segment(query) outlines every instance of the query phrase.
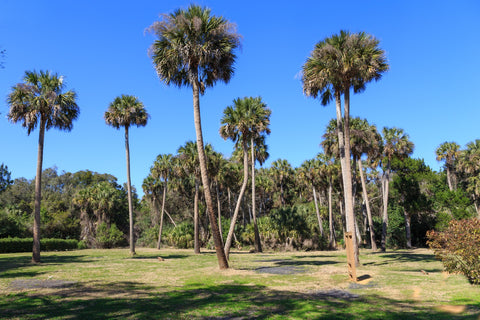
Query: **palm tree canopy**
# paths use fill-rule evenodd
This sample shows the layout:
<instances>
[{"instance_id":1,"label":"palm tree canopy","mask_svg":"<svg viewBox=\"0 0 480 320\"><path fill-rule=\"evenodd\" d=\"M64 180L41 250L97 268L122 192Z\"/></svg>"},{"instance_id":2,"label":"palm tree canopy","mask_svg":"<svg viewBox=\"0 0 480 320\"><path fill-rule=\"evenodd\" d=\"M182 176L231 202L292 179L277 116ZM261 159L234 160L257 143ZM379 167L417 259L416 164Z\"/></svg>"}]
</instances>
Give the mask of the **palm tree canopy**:
<instances>
[{"instance_id":1,"label":"palm tree canopy","mask_svg":"<svg viewBox=\"0 0 480 320\"><path fill-rule=\"evenodd\" d=\"M240 44L240 36L236 32L236 26L222 17L212 16L210 9L192 4L187 10L179 9L170 14L161 14L161 19L150 26L149 31L153 32L158 38L149 49L159 77L168 85L172 83L178 87L191 86L193 81L199 81L201 94L203 94L206 87L212 87L218 79L228 83L234 71L233 65L236 58L234 51Z\"/></svg>"},{"instance_id":2,"label":"palm tree canopy","mask_svg":"<svg viewBox=\"0 0 480 320\"><path fill-rule=\"evenodd\" d=\"M341 94L353 87L355 93L363 91L366 83L372 80L379 80L384 72L388 70L388 66L384 51L378 47L379 41L374 37L363 32L353 34L347 31L342 30L339 35L333 35L316 44L314 49L304 65L302 74L303 90L306 95L316 98L320 95L322 105L327 105L333 98L334 93Z\"/></svg>"},{"instance_id":3,"label":"palm tree canopy","mask_svg":"<svg viewBox=\"0 0 480 320\"><path fill-rule=\"evenodd\" d=\"M384 140L383 149L383 154L386 159L391 160L394 156L401 160L413 153L414 145L409 139L408 134L404 133L404 130L396 127L390 128L384 127L382 131Z\"/></svg>"},{"instance_id":4,"label":"palm tree canopy","mask_svg":"<svg viewBox=\"0 0 480 320\"><path fill-rule=\"evenodd\" d=\"M270 134L270 127L269 129L271 111L262 100L261 97L245 97L241 99L239 97L232 102L234 102L233 106L229 106L224 110L224 114L221 121L220 135L225 139L230 139L236 143L240 142L240 139L246 139L245 142L247 142L253 137L254 139L265 134Z\"/></svg>"},{"instance_id":5,"label":"palm tree canopy","mask_svg":"<svg viewBox=\"0 0 480 320\"><path fill-rule=\"evenodd\" d=\"M146 126L149 116L143 104L137 97L129 95L122 95L115 98L113 102L109 104L108 110L104 113L104 118L107 124L112 126L117 129L121 127L128 127L132 125L138 126Z\"/></svg>"},{"instance_id":6,"label":"palm tree canopy","mask_svg":"<svg viewBox=\"0 0 480 320\"><path fill-rule=\"evenodd\" d=\"M21 122L23 127L27 128L28 135L36 128L40 120L44 120L46 129L53 127L57 128L61 130L70 131L73 126L73 121L79 116L79 108L76 102L76 93L71 90L63 92L65 86L63 77L48 71L33 72L27 71L24 77L24 83L20 83L12 88L12 92L8 95L7 102L10 108L7 118L14 123Z\"/></svg>"},{"instance_id":7,"label":"palm tree canopy","mask_svg":"<svg viewBox=\"0 0 480 320\"><path fill-rule=\"evenodd\" d=\"M440 161L445 160L448 166L449 165L453 165L453 164L458 158L460 154L460 147L457 143L453 142L444 142L436 149L437 161Z\"/></svg>"}]
</instances>

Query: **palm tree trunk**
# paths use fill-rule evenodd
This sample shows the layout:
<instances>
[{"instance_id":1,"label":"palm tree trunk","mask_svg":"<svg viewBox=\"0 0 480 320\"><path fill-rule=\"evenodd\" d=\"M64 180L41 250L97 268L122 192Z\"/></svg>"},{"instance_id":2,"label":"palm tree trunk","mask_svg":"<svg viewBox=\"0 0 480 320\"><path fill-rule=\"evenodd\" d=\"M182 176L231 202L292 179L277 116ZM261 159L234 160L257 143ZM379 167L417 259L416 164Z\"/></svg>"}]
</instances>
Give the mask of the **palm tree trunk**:
<instances>
[{"instance_id":1,"label":"palm tree trunk","mask_svg":"<svg viewBox=\"0 0 480 320\"><path fill-rule=\"evenodd\" d=\"M243 196L247 186L248 178L248 153L247 148L246 141L243 141L244 172L244 176L243 181L240 192L235 209L231 222L230 227L225 245L224 251L227 258L228 259L233 237L235 225L242 201Z\"/></svg>"},{"instance_id":2,"label":"palm tree trunk","mask_svg":"<svg viewBox=\"0 0 480 320\"><path fill-rule=\"evenodd\" d=\"M256 218L256 214L255 181L255 162L254 141L253 137L252 135L251 142L251 149L252 167L251 171L252 189L252 211L254 227L255 247L255 252L262 252L261 242Z\"/></svg>"},{"instance_id":3,"label":"palm tree trunk","mask_svg":"<svg viewBox=\"0 0 480 320\"><path fill-rule=\"evenodd\" d=\"M408 249L410 249L412 248L411 241L411 217L409 213L404 209L405 226L406 234L406 245Z\"/></svg>"},{"instance_id":4,"label":"palm tree trunk","mask_svg":"<svg viewBox=\"0 0 480 320\"><path fill-rule=\"evenodd\" d=\"M363 193L367 214L368 224L370 232L370 236L371 248L374 253L377 249L375 239L375 233L374 233L372 217L369 203L368 194L365 181L362 165L362 163L361 159L359 159L358 164L360 175Z\"/></svg>"},{"instance_id":5,"label":"palm tree trunk","mask_svg":"<svg viewBox=\"0 0 480 320\"><path fill-rule=\"evenodd\" d=\"M381 250L383 252L387 251L386 250L386 243L388 224L388 202L389 186L390 168L390 164L388 161L387 166L385 173L383 177L382 185L383 193L383 204L382 227Z\"/></svg>"},{"instance_id":6,"label":"palm tree trunk","mask_svg":"<svg viewBox=\"0 0 480 320\"><path fill-rule=\"evenodd\" d=\"M333 217L332 198L332 186L331 182L329 182L328 191L328 200L329 220L329 248L332 249L336 249L337 245L336 246L335 234Z\"/></svg>"},{"instance_id":7,"label":"palm tree trunk","mask_svg":"<svg viewBox=\"0 0 480 320\"><path fill-rule=\"evenodd\" d=\"M340 92L335 93L338 135L340 156L341 164L345 206L346 231L355 234L355 218L353 208L352 177L350 158L350 142L349 119L349 90L344 91L344 114L343 121L345 125L342 122L341 101ZM359 262L359 258L356 252L357 242L356 236L352 236L353 251L355 256L354 258L357 265Z\"/></svg>"},{"instance_id":8,"label":"palm tree trunk","mask_svg":"<svg viewBox=\"0 0 480 320\"><path fill-rule=\"evenodd\" d=\"M453 186L451 172L450 167L447 163L446 167L447 179L448 186L450 191L453 191Z\"/></svg>"},{"instance_id":9,"label":"palm tree trunk","mask_svg":"<svg viewBox=\"0 0 480 320\"><path fill-rule=\"evenodd\" d=\"M198 71L194 70L190 75L191 83L192 85L193 97L194 119L198 151L202 182L204 189L205 199L210 218L210 220L216 253L220 269L224 269L228 268L228 263L223 246L216 218L215 208L212 200L207 172L206 156L204 150L203 137L201 123L200 107L199 92Z\"/></svg>"},{"instance_id":10,"label":"palm tree trunk","mask_svg":"<svg viewBox=\"0 0 480 320\"><path fill-rule=\"evenodd\" d=\"M195 178L195 186L194 207L194 253L199 255L200 251L199 230L199 212L198 208L199 188L199 183L197 178Z\"/></svg>"},{"instance_id":11,"label":"palm tree trunk","mask_svg":"<svg viewBox=\"0 0 480 320\"><path fill-rule=\"evenodd\" d=\"M129 130L128 126L125 126L125 141L126 155L127 177L127 188L129 216L129 227L130 233L129 237L130 247L130 255L135 255L135 244L134 233L133 214L133 210L132 197L131 186L130 169L130 165L129 142Z\"/></svg>"},{"instance_id":12,"label":"palm tree trunk","mask_svg":"<svg viewBox=\"0 0 480 320\"><path fill-rule=\"evenodd\" d=\"M40 226L41 222L40 220L41 198L41 180L43 160L44 138L45 128L46 122L41 116L39 135L38 146L37 163L37 167L35 185L34 217L33 236L33 246L32 263L40 263L40 250L41 252L40 243Z\"/></svg>"},{"instance_id":13,"label":"palm tree trunk","mask_svg":"<svg viewBox=\"0 0 480 320\"><path fill-rule=\"evenodd\" d=\"M216 181L215 186L216 190L217 204L218 222L219 232L223 243L223 233L222 228L221 209L221 204L219 190L218 185L218 181Z\"/></svg>"},{"instance_id":14,"label":"palm tree trunk","mask_svg":"<svg viewBox=\"0 0 480 320\"><path fill-rule=\"evenodd\" d=\"M314 202L315 206L316 213L319 226L320 237L323 238L324 234L324 233L321 216L320 215L317 200L316 191L312 181L312 186Z\"/></svg>"},{"instance_id":15,"label":"palm tree trunk","mask_svg":"<svg viewBox=\"0 0 480 320\"><path fill-rule=\"evenodd\" d=\"M166 194L167 184L167 180L165 179L163 192L162 201L162 206L160 220L159 233L158 238L157 249L159 249L161 248L161 244L163 227L163 222L165 207Z\"/></svg>"}]
</instances>

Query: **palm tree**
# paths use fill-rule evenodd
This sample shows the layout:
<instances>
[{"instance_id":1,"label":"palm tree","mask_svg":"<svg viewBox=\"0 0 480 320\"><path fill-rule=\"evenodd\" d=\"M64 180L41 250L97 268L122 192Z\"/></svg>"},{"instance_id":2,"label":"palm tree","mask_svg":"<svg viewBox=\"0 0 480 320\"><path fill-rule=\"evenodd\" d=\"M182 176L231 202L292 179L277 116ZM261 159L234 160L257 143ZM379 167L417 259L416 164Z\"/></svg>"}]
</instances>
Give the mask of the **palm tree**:
<instances>
[{"instance_id":1,"label":"palm tree","mask_svg":"<svg viewBox=\"0 0 480 320\"><path fill-rule=\"evenodd\" d=\"M157 245L157 249L160 249L162 236L163 225L163 221L165 208L165 204L167 188L168 181L171 176L173 169L173 163L174 157L170 154L159 154L157 157L151 170L152 175L156 180L161 181L163 180L162 208L161 210L160 219L159 232Z\"/></svg>"},{"instance_id":2,"label":"palm tree","mask_svg":"<svg viewBox=\"0 0 480 320\"><path fill-rule=\"evenodd\" d=\"M236 58L234 51L240 44L240 36L235 31L235 26L222 17L212 16L210 9L191 4L187 10L179 9L168 15L162 15L162 20L154 23L150 29L156 34L158 38L151 47L152 57L158 76L168 85L173 84L179 87L186 86L192 86L193 97L194 120L202 181L208 211L219 265L220 269L228 268L228 264L220 235L208 180L206 160L205 156L201 123L199 95L204 94L207 87L212 87L218 80L228 83L234 71L233 65Z\"/></svg>"},{"instance_id":3,"label":"palm tree","mask_svg":"<svg viewBox=\"0 0 480 320\"><path fill-rule=\"evenodd\" d=\"M445 165L447 176L447 181L450 192L457 188L456 186L455 164L460 154L460 147L457 143L453 142L444 142L436 149L437 161L445 160Z\"/></svg>"},{"instance_id":4,"label":"palm tree","mask_svg":"<svg viewBox=\"0 0 480 320\"><path fill-rule=\"evenodd\" d=\"M391 169L391 161L394 157L401 160L413 153L414 145L409 139L409 135L405 134L403 129L395 128L390 128L384 127L382 131L383 135L383 144L382 165L384 172L382 176L383 213L382 218L382 227L381 250L384 253L386 249L386 240L388 224L388 206L389 184Z\"/></svg>"},{"instance_id":5,"label":"palm tree","mask_svg":"<svg viewBox=\"0 0 480 320\"><path fill-rule=\"evenodd\" d=\"M306 95L315 98L320 97L322 105L326 105L334 98L336 106L339 148L342 172L343 186L347 225L347 231L353 233L355 229L353 205L353 199L350 154L350 89L353 88L354 93L363 92L367 83L374 79L379 80L384 72L389 70L384 51L378 47L379 41L373 37L363 32L352 34L342 30L339 35L334 35L318 43L303 67L303 90ZM341 98L342 93L344 97L344 108L342 117ZM353 246L357 247L356 238L353 236ZM358 256L354 259L358 262Z\"/></svg>"},{"instance_id":6,"label":"palm tree","mask_svg":"<svg viewBox=\"0 0 480 320\"><path fill-rule=\"evenodd\" d=\"M39 124L39 135L38 146L37 167L35 185L35 193L32 262L36 263L40 262L40 219L41 197L41 180L45 131L53 127L61 130L70 131L73 126L73 121L79 116L79 108L76 102L76 93L71 90L64 92L65 86L63 77L52 73L43 71L37 72L26 71L24 78L24 83L20 83L13 87L7 98L7 102L10 108L7 118L14 123L21 122L23 127L27 128L28 136Z\"/></svg>"},{"instance_id":7,"label":"palm tree","mask_svg":"<svg viewBox=\"0 0 480 320\"><path fill-rule=\"evenodd\" d=\"M480 139L476 139L475 141L470 142L466 145L466 149L461 151L459 155L458 163L459 169L465 178L466 186L466 191L470 193L478 216L480 217Z\"/></svg>"},{"instance_id":8,"label":"palm tree","mask_svg":"<svg viewBox=\"0 0 480 320\"><path fill-rule=\"evenodd\" d=\"M145 109L143 104L137 97L129 95L122 95L115 98L113 102L112 101L104 115L105 122L116 129L120 129L120 127L124 127L125 131L126 166L127 168L127 184L128 200L129 214L130 236L129 235L130 243L130 254L135 256L135 244L133 222L133 210L131 184L130 169L129 135L129 127L134 125L138 127L146 125L149 116Z\"/></svg>"},{"instance_id":9,"label":"palm tree","mask_svg":"<svg viewBox=\"0 0 480 320\"><path fill-rule=\"evenodd\" d=\"M287 160L283 159L279 159L271 163L271 173L274 183L279 190L280 200L280 206L284 207L287 203L286 196L288 185L287 185L291 178L293 174L293 170L291 164Z\"/></svg>"},{"instance_id":10,"label":"palm tree","mask_svg":"<svg viewBox=\"0 0 480 320\"><path fill-rule=\"evenodd\" d=\"M306 182L311 186L312 190L315 208L318 222L319 228L320 237L323 238L324 234L323 226L321 217L317 201L317 194L315 186L320 176L320 168L321 164L319 158L315 159L305 160L301 165L299 172L300 178Z\"/></svg>"}]
</instances>

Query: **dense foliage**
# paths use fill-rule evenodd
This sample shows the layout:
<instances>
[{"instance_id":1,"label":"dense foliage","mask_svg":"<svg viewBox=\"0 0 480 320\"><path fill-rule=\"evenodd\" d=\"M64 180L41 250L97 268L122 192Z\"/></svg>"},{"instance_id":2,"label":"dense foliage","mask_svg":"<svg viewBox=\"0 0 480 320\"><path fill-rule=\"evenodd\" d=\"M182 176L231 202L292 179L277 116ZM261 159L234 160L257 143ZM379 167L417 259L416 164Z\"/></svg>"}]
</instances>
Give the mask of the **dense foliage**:
<instances>
[{"instance_id":1,"label":"dense foliage","mask_svg":"<svg viewBox=\"0 0 480 320\"><path fill-rule=\"evenodd\" d=\"M430 231L427 233L429 246L434 250L437 257L442 260L446 271L453 273L460 273L466 276L470 283L480 285L480 219L476 218L471 219L457 220L451 221L446 229L440 232Z\"/></svg>"},{"instance_id":2,"label":"dense foliage","mask_svg":"<svg viewBox=\"0 0 480 320\"><path fill-rule=\"evenodd\" d=\"M30 252L32 249L33 238L2 238L0 241L0 253L28 252ZM78 240L70 239L50 239L46 238L41 240L41 245L42 251L60 251L80 249Z\"/></svg>"}]
</instances>

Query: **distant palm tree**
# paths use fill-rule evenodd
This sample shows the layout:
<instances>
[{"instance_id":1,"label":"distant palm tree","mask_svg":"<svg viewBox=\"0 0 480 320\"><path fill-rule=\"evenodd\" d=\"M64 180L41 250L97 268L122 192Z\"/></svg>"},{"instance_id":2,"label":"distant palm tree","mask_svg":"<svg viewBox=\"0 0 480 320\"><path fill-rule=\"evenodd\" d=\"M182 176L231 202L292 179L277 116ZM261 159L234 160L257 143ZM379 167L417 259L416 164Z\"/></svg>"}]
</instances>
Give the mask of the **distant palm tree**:
<instances>
[{"instance_id":1,"label":"distant palm tree","mask_svg":"<svg viewBox=\"0 0 480 320\"><path fill-rule=\"evenodd\" d=\"M109 106L107 111L105 112L104 117L106 124L118 129L123 126L125 130L125 142L126 156L127 178L128 203L129 211L130 235L129 237L130 241L130 254L135 255L135 243L133 223L133 210L131 184L130 171L129 133L129 127L134 125L138 127L146 125L149 116L145 109L143 104L137 97L129 95L122 95L115 98L113 102Z\"/></svg>"},{"instance_id":2,"label":"distant palm tree","mask_svg":"<svg viewBox=\"0 0 480 320\"><path fill-rule=\"evenodd\" d=\"M157 249L160 249L161 245L162 234L163 226L163 221L165 209L165 204L167 188L168 181L172 174L174 157L170 154L159 154L156 159L152 168L151 167L151 172L154 178L159 181L163 181L162 210L161 208L159 231L157 246Z\"/></svg>"},{"instance_id":3,"label":"distant palm tree","mask_svg":"<svg viewBox=\"0 0 480 320\"><path fill-rule=\"evenodd\" d=\"M24 78L24 83L20 83L12 88L12 92L8 95L7 102L10 108L7 118L14 123L21 122L23 127L27 128L28 136L39 125L39 132L37 166L35 186L35 202L33 236L33 251L32 262L36 263L40 262L40 219L41 197L41 180L45 131L53 127L61 130L70 131L73 126L73 121L79 116L79 108L76 102L76 93L71 90L63 92L65 85L62 76L48 72L26 71Z\"/></svg>"},{"instance_id":4,"label":"distant palm tree","mask_svg":"<svg viewBox=\"0 0 480 320\"><path fill-rule=\"evenodd\" d=\"M216 219L215 209L211 195L210 186L207 174L207 168L201 123L199 95L204 94L206 87L212 87L218 80L228 83L234 71L233 65L236 58L234 51L240 45L240 37L235 31L235 26L222 17L212 16L210 9L191 4L187 10L179 9L168 15L163 15L162 20L153 24L150 29L159 37L151 47L152 58L159 76L167 85L173 84L179 87L191 85L193 92L194 119L202 180L207 208L209 214L217 257L220 269L228 268L228 264Z\"/></svg>"},{"instance_id":5,"label":"distant palm tree","mask_svg":"<svg viewBox=\"0 0 480 320\"><path fill-rule=\"evenodd\" d=\"M317 183L317 181L320 177L320 168L321 164L319 159L312 159L308 160L305 160L301 165L299 169L299 174L301 179L309 185L312 189L314 203L318 222L319 228L320 237L323 238L324 234L323 225L317 201L317 192L315 186Z\"/></svg>"},{"instance_id":6,"label":"distant palm tree","mask_svg":"<svg viewBox=\"0 0 480 320\"><path fill-rule=\"evenodd\" d=\"M279 159L273 162L272 162L270 171L273 179L274 184L279 190L280 200L280 204L283 208L287 203L286 198L286 192L288 192L287 187L287 183L291 178L293 174L293 169L291 165L287 160L283 159Z\"/></svg>"},{"instance_id":7,"label":"distant palm tree","mask_svg":"<svg viewBox=\"0 0 480 320\"><path fill-rule=\"evenodd\" d=\"M403 129L395 128L390 128L384 127L382 131L383 135L383 144L382 165L384 172L382 178L383 211L382 220L382 230L381 249L384 253L386 249L386 240L388 224L388 206L389 184L391 169L391 160L394 158L401 160L405 158L413 152L414 144L409 140L409 136L405 133Z\"/></svg>"},{"instance_id":8,"label":"distant palm tree","mask_svg":"<svg viewBox=\"0 0 480 320\"><path fill-rule=\"evenodd\" d=\"M379 80L384 72L389 70L384 51L378 47L379 41L373 37L363 32L353 34L342 30L339 35L334 35L318 43L303 67L303 90L306 95L316 98L320 96L322 105L327 105L331 100L335 99L337 120L339 147L347 225L347 231L353 233L355 229L355 218L353 208L353 199L350 156L350 89L353 88L354 93L362 92L368 82L374 79ZM344 97L344 108L342 116L341 99L342 93ZM353 246L357 247L356 237L353 237ZM357 254L354 259L359 262Z\"/></svg>"},{"instance_id":9,"label":"distant palm tree","mask_svg":"<svg viewBox=\"0 0 480 320\"><path fill-rule=\"evenodd\" d=\"M443 142L436 150L436 156L437 161L445 160L445 165L447 176L447 181L450 191L456 190L456 181L455 168L455 164L460 154L460 147L457 143L453 142Z\"/></svg>"},{"instance_id":10,"label":"distant palm tree","mask_svg":"<svg viewBox=\"0 0 480 320\"><path fill-rule=\"evenodd\" d=\"M466 145L466 149L461 151L459 156L458 163L459 169L462 173L465 178L466 186L466 191L469 192L472 198L478 217L480 217L480 139L476 139L475 141L470 142Z\"/></svg>"}]
</instances>

